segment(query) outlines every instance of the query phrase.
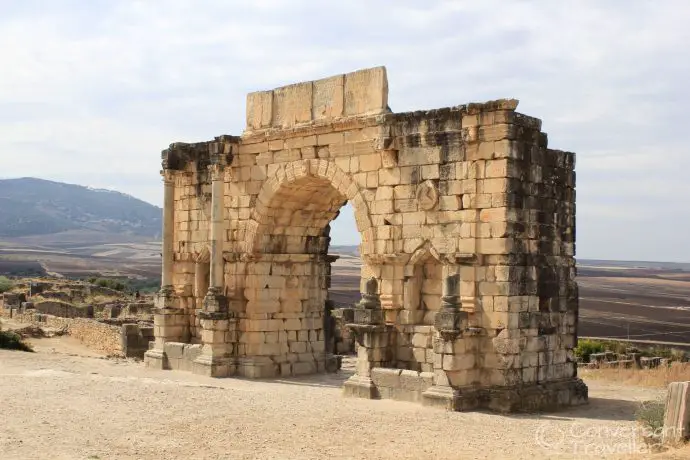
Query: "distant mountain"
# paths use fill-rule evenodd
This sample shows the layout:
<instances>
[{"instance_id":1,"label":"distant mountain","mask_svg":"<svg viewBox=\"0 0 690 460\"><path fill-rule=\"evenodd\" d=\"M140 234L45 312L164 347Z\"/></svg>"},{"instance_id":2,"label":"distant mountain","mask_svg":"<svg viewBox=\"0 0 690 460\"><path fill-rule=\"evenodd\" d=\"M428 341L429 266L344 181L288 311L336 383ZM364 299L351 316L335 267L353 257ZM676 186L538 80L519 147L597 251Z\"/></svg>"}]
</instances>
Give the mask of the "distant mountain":
<instances>
[{"instance_id":1,"label":"distant mountain","mask_svg":"<svg viewBox=\"0 0 690 460\"><path fill-rule=\"evenodd\" d=\"M161 231L161 209L155 206L123 193L33 178L21 178L0 180L0 237L17 237L35 235L46 235L73 230L83 230L155 238L159 238Z\"/></svg>"}]
</instances>

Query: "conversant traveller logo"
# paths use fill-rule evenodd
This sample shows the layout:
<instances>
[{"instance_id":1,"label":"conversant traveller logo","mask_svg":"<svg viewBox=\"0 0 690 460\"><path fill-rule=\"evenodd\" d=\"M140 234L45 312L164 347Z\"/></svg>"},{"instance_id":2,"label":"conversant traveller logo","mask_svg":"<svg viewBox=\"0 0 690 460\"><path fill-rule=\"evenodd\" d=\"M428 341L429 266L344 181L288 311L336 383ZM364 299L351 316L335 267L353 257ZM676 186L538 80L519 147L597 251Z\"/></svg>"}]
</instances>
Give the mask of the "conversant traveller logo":
<instances>
[{"instance_id":1,"label":"conversant traveller logo","mask_svg":"<svg viewBox=\"0 0 690 460\"><path fill-rule=\"evenodd\" d=\"M574 455L579 458L588 457L597 458L608 455L627 454L648 454L658 451L661 446L661 441L664 428L649 428L633 422L622 423L594 421L590 423L584 422L549 420L540 423L535 432L535 440L536 444L551 455Z\"/></svg>"}]
</instances>

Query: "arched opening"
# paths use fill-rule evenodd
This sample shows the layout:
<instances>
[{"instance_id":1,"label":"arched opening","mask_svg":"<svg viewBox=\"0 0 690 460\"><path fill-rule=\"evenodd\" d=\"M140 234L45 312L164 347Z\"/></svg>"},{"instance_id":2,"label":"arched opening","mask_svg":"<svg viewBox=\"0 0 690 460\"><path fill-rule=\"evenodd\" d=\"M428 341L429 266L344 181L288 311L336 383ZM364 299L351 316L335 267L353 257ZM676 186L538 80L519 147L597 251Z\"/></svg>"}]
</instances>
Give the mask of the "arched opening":
<instances>
[{"instance_id":1,"label":"arched opening","mask_svg":"<svg viewBox=\"0 0 690 460\"><path fill-rule=\"evenodd\" d=\"M256 252L279 254L326 254L328 250L328 225L336 217L339 210L347 200L327 179L311 176L306 176L291 182L283 183L266 204L260 216L259 227L257 231L257 241L254 248Z\"/></svg>"},{"instance_id":2,"label":"arched opening","mask_svg":"<svg viewBox=\"0 0 690 460\"><path fill-rule=\"evenodd\" d=\"M240 339L241 355L254 357L252 366L280 366L279 375L295 375L323 371L333 361L329 358L338 351L335 344L335 326L329 313L335 305L329 298L332 276L332 263L339 257L329 254L332 232L331 224L349 200L333 179L309 174L297 178L286 179L274 185L270 193L260 193L253 217L257 225L250 244L255 259L247 264L244 294L247 302L245 312L248 326ZM359 241L359 228L354 225L356 204L345 208L349 213L350 228ZM359 206L360 219L368 214ZM355 286L359 286L359 277L354 277Z\"/></svg>"}]
</instances>

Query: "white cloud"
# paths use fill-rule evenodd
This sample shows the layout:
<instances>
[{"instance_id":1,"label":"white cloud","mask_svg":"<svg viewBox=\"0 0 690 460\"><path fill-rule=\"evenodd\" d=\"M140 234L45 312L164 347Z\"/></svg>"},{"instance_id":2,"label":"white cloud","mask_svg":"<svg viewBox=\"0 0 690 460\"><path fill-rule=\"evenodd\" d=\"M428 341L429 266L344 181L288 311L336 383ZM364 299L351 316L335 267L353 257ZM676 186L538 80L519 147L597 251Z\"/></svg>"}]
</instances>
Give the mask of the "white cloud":
<instances>
[{"instance_id":1,"label":"white cloud","mask_svg":"<svg viewBox=\"0 0 690 460\"><path fill-rule=\"evenodd\" d=\"M0 77L0 173L4 176L39 176L100 187L110 186L156 203L162 201L158 175L159 151L175 140L204 140L223 133L240 134L244 126L245 93L382 64L389 68L390 106L398 112L504 97L520 98L519 111L542 118L552 146L578 152L578 251L591 257L638 258L649 253L637 243L659 218L665 219L664 241L653 246L653 258L690 260L684 229L689 223L683 197L688 195L685 105L690 101L684 88L690 76L687 45L690 40L690 11L683 0L661 2L621 1L538 2L534 1L410 1L359 0L336 2L262 0L257 2L123 0L117 2L72 0L0 2L0 58L4 64ZM334 243L348 238L350 222L341 231L334 228ZM621 222L640 222L631 229Z\"/></svg>"}]
</instances>

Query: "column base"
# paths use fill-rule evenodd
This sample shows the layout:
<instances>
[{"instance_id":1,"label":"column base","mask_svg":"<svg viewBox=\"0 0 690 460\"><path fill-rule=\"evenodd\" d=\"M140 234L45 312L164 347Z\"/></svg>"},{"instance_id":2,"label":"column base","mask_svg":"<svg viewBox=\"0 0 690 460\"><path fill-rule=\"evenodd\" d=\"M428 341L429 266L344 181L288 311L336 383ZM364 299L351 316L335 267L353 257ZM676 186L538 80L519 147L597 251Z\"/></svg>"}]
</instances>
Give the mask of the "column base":
<instances>
[{"instance_id":1,"label":"column base","mask_svg":"<svg viewBox=\"0 0 690 460\"><path fill-rule=\"evenodd\" d=\"M343 395L347 397L356 397L368 399L379 399L379 393L377 388L370 377L365 377L357 375L354 375L343 383Z\"/></svg>"},{"instance_id":2,"label":"column base","mask_svg":"<svg viewBox=\"0 0 690 460\"><path fill-rule=\"evenodd\" d=\"M206 355L202 354L193 361L192 366L192 372L195 374L211 377L227 377L235 375L237 369L233 358L229 357L221 357Z\"/></svg>"},{"instance_id":3,"label":"column base","mask_svg":"<svg viewBox=\"0 0 690 460\"><path fill-rule=\"evenodd\" d=\"M167 360L164 351L156 349L151 349L146 351L144 355L144 362L146 367L154 369L163 370L169 369L169 366L167 366Z\"/></svg>"},{"instance_id":4,"label":"column base","mask_svg":"<svg viewBox=\"0 0 690 460\"><path fill-rule=\"evenodd\" d=\"M275 363L268 357L243 357L238 360L237 365L237 374L243 377L254 379L267 378L272 378L281 376L281 371L279 365Z\"/></svg>"},{"instance_id":5,"label":"column base","mask_svg":"<svg viewBox=\"0 0 690 460\"><path fill-rule=\"evenodd\" d=\"M430 387L422 393L422 406L433 407L443 409L450 411L465 411L474 410L480 407L481 400L479 392L473 389L466 391L457 390L447 386L434 385Z\"/></svg>"},{"instance_id":6,"label":"column base","mask_svg":"<svg viewBox=\"0 0 690 460\"><path fill-rule=\"evenodd\" d=\"M228 300L225 296L221 294L221 289L217 287L210 287L203 301L203 308L204 312L211 314L216 314L220 315L225 314L227 318L228 304Z\"/></svg>"}]
</instances>

